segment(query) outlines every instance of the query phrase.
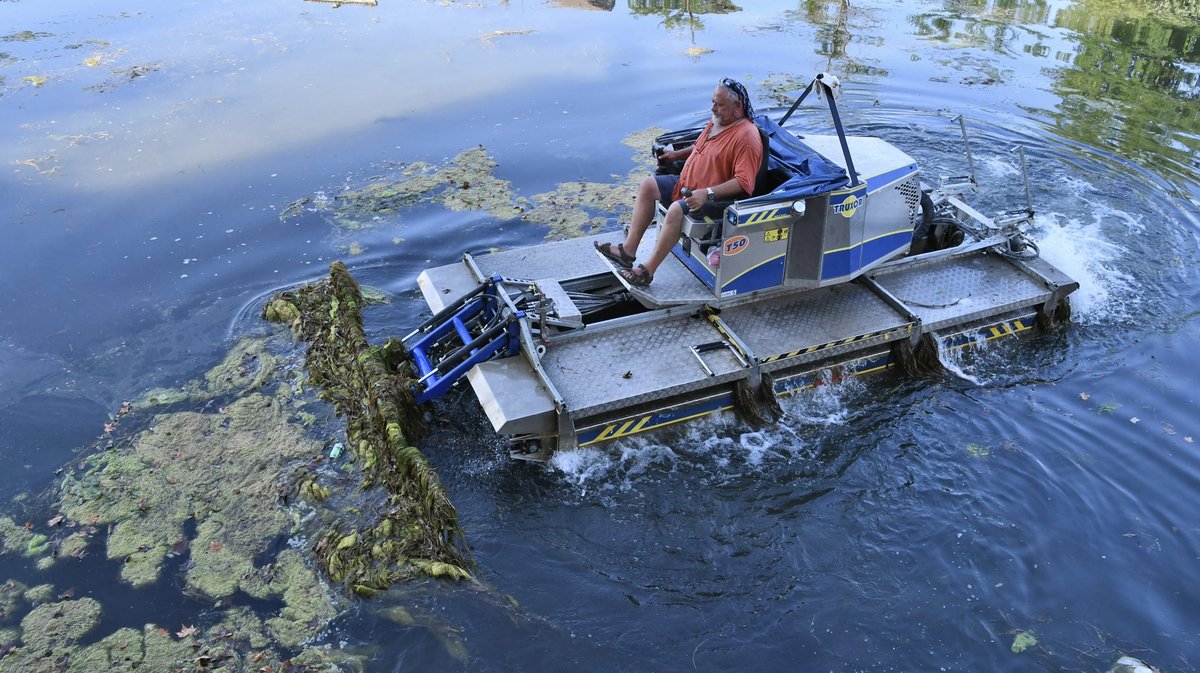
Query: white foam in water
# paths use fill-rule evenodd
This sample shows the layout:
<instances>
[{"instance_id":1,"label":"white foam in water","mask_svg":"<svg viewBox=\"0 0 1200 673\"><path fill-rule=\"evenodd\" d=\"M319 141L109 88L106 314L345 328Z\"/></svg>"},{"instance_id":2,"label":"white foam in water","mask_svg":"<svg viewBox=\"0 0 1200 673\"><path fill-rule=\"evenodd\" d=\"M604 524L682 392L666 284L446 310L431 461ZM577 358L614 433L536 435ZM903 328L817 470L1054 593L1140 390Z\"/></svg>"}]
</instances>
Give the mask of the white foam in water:
<instances>
[{"instance_id":1,"label":"white foam in water","mask_svg":"<svg viewBox=\"0 0 1200 673\"><path fill-rule=\"evenodd\" d=\"M1125 250L1104 237L1102 225L1107 218L1119 217L1139 226L1130 215L1102 207L1091 211L1091 222L1086 222L1057 213L1051 213L1042 217L1042 224L1046 226L1038 238L1038 245L1044 258L1079 283L1081 288L1070 295L1073 319L1085 324L1125 320L1135 313L1137 296L1134 279L1115 265Z\"/></svg>"},{"instance_id":2,"label":"white foam in water","mask_svg":"<svg viewBox=\"0 0 1200 673\"><path fill-rule=\"evenodd\" d=\"M1074 176L1064 176L1059 180L1066 191L1071 214L1056 212L1039 213L1036 221L1039 227L1036 238L1042 257L1081 284L1080 288L1070 296L1073 320L1085 324L1108 323L1124 320L1135 314L1139 297L1133 277L1120 268L1126 249L1111 237L1144 236L1146 228L1141 218L1109 205L1109 199L1097 191L1096 187Z\"/></svg>"},{"instance_id":3,"label":"white foam in water","mask_svg":"<svg viewBox=\"0 0 1200 673\"><path fill-rule=\"evenodd\" d=\"M805 424L813 424L826 426L841 425L846 422L847 410L841 400L847 392L860 390L863 384L858 378L851 375L848 364L842 379L835 381L831 370L823 370L820 384L791 396L785 404L784 408L786 413Z\"/></svg>"},{"instance_id":4,"label":"white foam in water","mask_svg":"<svg viewBox=\"0 0 1200 673\"><path fill-rule=\"evenodd\" d=\"M977 160L982 170L978 171L984 176L990 179L1003 179L1020 178L1020 173L1019 164L1016 160L1016 154L1011 156L999 155L990 155Z\"/></svg>"},{"instance_id":5,"label":"white foam in water","mask_svg":"<svg viewBox=\"0 0 1200 673\"><path fill-rule=\"evenodd\" d=\"M946 348L943 337L935 335L940 359L946 370L961 378L979 386L983 385L983 381L977 376L967 372L964 368L963 356L967 349L978 350L986 349L989 343L983 335L976 332L971 335L972 342L963 347L953 348Z\"/></svg>"},{"instance_id":6,"label":"white foam in water","mask_svg":"<svg viewBox=\"0 0 1200 673\"><path fill-rule=\"evenodd\" d=\"M584 494L593 489L602 491L610 489L629 490L638 478L647 473L666 474L674 469L677 456L671 448L647 439L634 437L624 439L595 448L589 447L556 451L548 462L551 467L561 473L568 482L578 487Z\"/></svg>"},{"instance_id":7,"label":"white foam in water","mask_svg":"<svg viewBox=\"0 0 1200 673\"><path fill-rule=\"evenodd\" d=\"M611 472L614 462L611 456L600 450L593 448L577 448L572 450L564 450L556 451L551 457L549 464L564 475L569 482L581 487L590 482L601 479Z\"/></svg>"},{"instance_id":8,"label":"white foam in water","mask_svg":"<svg viewBox=\"0 0 1200 673\"><path fill-rule=\"evenodd\" d=\"M744 452L746 462L752 466L758 466L762 464L764 456L779 458L785 458L782 454L772 449L779 439L771 434L761 431L754 431L741 434L738 441L738 445Z\"/></svg>"},{"instance_id":9,"label":"white foam in water","mask_svg":"<svg viewBox=\"0 0 1200 673\"><path fill-rule=\"evenodd\" d=\"M698 470L718 480L760 471L782 463L813 459L813 450L796 428L845 425L849 413L843 400L848 394L860 390L865 383L847 373L836 382L831 371L825 370L821 384L781 399L785 415L778 423L759 428L748 428L731 413L721 413L674 428L677 433L662 434L652 433L624 438L601 446L556 451L548 464L583 494L626 491L638 488L638 482L672 473L685 464L689 470Z\"/></svg>"}]
</instances>

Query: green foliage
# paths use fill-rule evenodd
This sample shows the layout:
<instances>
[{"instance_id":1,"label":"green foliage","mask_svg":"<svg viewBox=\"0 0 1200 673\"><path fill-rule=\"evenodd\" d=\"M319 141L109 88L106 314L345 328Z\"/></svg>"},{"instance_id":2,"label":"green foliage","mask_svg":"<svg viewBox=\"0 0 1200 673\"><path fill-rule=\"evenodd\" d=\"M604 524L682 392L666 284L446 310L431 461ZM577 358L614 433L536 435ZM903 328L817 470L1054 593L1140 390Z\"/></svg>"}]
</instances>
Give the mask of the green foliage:
<instances>
[{"instance_id":1,"label":"green foliage","mask_svg":"<svg viewBox=\"0 0 1200 673\"><path fill-rule=\"evenodd\" d=\"M1021 631L1016 634L1010 650L1015 653L1020 653L1031 647L1036 646L1038 641L1034 633L1030 631Z\"/></svg>"},{"instance_id":2,"label":"green foliage","mask_svg":"<svg viewBox=\"0 0 1200 673\"><path fill-rule=\"evenodd\" d=\"M497 179L492 173L498 164L482 146L460 152L445 166L437 168L421 163L409 164L398 176L376 178L364 186L345 190L332 197L308 197L292 203L280 213L283 220L306 210L313 210L326 216L339 226L349 229L375 226L400 209L420 203L438 203L451 210L480 210L500 219L518 218L550 227L549 237L557 239L575 237L594 232L605 226L612 215L623 216L629 212L639 183L653 167L647 148L662 129L649 129L626 136L622 143L635 149L635 168L613 183L577 181L560 183L555 191L524 198L514 193L507 181ZM281 294L267 304L262 316L271 321L290 324L298 319L298 307ZM387 298L369 290L361 290L367 303L376 303Z\"/></svg>"},{"instance_id":3,"label":"green foliage","mask_svg":"<svg viewBox=\"0 0 1200 673\"><path fill-rule=\"evenodd\" d=\"M66 600L54 603L45 603L34 608L20 621L24 647L3 660L5 670L51 671L56 663L69 653L78 642L99 623L101 611L100 603L90 597L76 600Z\"/></svg>"},{"instance_id":4,"label":"green foliage","mask_svg":"<svg viewBox=\"0 0 1200 673\"><path fill-rule=\"evenodd\" d=\"M5 35L0 37L0 42L29 42L51 36L51 34L46 32L37 32L28 30L24 30Z\"/></svg>"},{"instance_id":5,"label":"green foliage","mask_svg":"<svg viewBox=\"0 0 1200 673\"><path fill-rule=\"evenodd\" d=\"M269 305L287 302L295 307L300 317L290 322L297 335L307 343L306 358L311 382L321 387L323 395L347 421L347 443L364 490L381 489L383 502L371 507L369 515L347 508L316 543L314 551L329 577L360 597L371 597L394 583L418 576L470 578L463 537L456 511L441 486L436 473L418 449L410 445L410 435L420 431L422 415L412 395L410 371L398 356L404 350L395 342L371 347L363 332L361 309L364 303L359 286L341 262L332 264L329 278L294 291L281 292ZM318 501L332 496L310 477L301 477L299 490Z\"/></svg>"}]
</instances>

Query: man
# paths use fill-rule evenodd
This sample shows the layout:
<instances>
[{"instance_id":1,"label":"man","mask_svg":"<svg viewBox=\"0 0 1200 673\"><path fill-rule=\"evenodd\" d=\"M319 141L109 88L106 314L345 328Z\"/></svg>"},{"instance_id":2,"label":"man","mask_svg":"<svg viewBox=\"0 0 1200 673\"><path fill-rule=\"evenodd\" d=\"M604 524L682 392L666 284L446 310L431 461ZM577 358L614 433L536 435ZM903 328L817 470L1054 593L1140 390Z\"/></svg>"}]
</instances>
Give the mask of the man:
<instances>
[{"instance_id":1,"label":"man","mask_svg":"<svg viewBox=\"0 0 1200 673\"><path fill-rule=\"evenodd\" d=\"M619 273L630 285L647 286L679 238L683 216L691 211L700 211L713 201L743 198L753 193L763 150L758 128L752 120L753 110L745 86L729 78L722 78L712 93L711 118L692 147L660 154L659 162L686 160L680 175L649 176L640 184L627 237L621 244L595 243L600 253L620 266ZM655 205L659 201L668 206L654 250L646 261L635 266L638 246L654 215ZM683 197L683 188L691 189L690 195Z\"/></svg>"}]
</instances>

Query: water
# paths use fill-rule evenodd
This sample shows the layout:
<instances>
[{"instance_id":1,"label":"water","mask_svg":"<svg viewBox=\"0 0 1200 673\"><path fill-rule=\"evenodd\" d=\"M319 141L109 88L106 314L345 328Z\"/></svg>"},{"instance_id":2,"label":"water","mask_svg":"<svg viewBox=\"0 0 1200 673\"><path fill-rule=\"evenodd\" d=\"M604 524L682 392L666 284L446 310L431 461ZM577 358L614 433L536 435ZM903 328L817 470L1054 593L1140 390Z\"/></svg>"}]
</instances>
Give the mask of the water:
<instances>
[{"instance_id":1,"label":"water","mask_svg":"<svg viewBox=\"0 0 1200 673\"><path fill-rule=\"evenodd\" d=\"M1100 2L771 2L714 15L628 5L590 12L586 3L429 3L381 0L378 7L308 3L38 3L0 2L0 145L5 243L0 253L0 454L12 468L0 479L5 511L39 519L38 493L99 438L106 415L150 387L177 385L216 364L237 337L262 328L256 310L271 292L322 276L333 259L345 259L360 280L395 295L367 317L373 339L400 332L422 317L415 274L472 250L536 243L547 234L542 227L426 206L387 215L373 228L347 232L314 215L280 220L288 203L385 174L397 163L442 163L467 148L485 145L516 193L529 198L570 180L612 181L632 168L623 136L653 126L676 128L703 116L712 82L726 74L746 81L760 110L787 104L772 86L827 70L842 77L841 111L851 132L883 136L917 157L929 176L962 172L956 113L968 116L984 213L1024 203L1014 147L1027 148L1042 254L1082 283L1068 330L963 356L960 375L914 380L885 375L824 385L787 399L779 424L755 429L725 417L559 457L543 466L511 463L470 398L446 404L447 421L422 443L459 509L486 591L423 583L359 605L332 625L322 642L370 646L371 670L964 670L1104 670L1124 651L1168 670L1193 670L1200 653L1200 597L1189 575L1200 554L1200 464L1196 453L1197 225L1200 220L1200 30L1196 16L1152 15L1135 2L1123 12ZM144 591L111 608L113 626L206 617L199 601L163 613ZM469 660L450 657L436 627L396 624L377 612L398 603L462 635ZM54 584L90 586L97 597L120 594L115 572L84 578L56 572ZM819 130L827 123L821 107L806 105L796 116ZM1014 637L1035 633L1039 645L1016 655ZM7 577L32 572L9 557L0 562Z\"/></svg>"}]
</instances>

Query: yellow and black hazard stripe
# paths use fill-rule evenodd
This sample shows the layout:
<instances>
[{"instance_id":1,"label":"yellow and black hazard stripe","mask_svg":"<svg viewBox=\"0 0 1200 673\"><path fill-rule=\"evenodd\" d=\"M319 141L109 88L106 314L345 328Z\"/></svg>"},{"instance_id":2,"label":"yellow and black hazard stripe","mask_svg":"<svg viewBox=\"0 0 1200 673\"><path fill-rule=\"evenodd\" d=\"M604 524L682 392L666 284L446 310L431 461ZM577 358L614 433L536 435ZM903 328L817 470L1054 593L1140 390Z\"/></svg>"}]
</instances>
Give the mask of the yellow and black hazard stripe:
<instances>
[{"instance_id":1,"label":"yellow and black hazard stripe","mask_svg":"<svg viewBox=\"0 0 1200 673\"><path fill-rule=\"evenodd\" d=\"M780 219L790 218L789 208L785 207L771 209L755 212L738 218L737 226L744 226L772 221Z\"/></svg>"},{"instance_id":2,"label":"yellow and black hazard stripe","mask_svg":"<svg viewBox=\"0 0 1200 673\"><path fill-rule=\"evenodd\" d=\"M829 342L766 357L763 362L768 363L802 355L810 354L840 346L856 343L877 337L889 335L897 331L911 332L912 328L911 324L899 330L893 328L866 333L839 340Z\"/></svg>"},{"instance_id":3,"label":"yellow and black hazard stripe","mask_svg":"<svg viewBox=\"0 0 1200 673\"><path fill-rule=\"evenodd\" d=\"M606 441L638 433L646 429L646 426L656 414L649 414L643 416L630 419L620 422L607 425L590 443Z\"/></svg>"},{"instance_id":4,"label":"yellow and black hazard stripe","mask_svg":"<svg viewBox=\"0 0 1200 673\"><path fill-rule=\"evenodd\" d=\"M587 430L581 430L578 439L581 447L621 438L646 431L654 430L678 423L689 421L712 413L734 409L732 393L724 393L688 404L684 404L677 407L655 411L606 424L596 433L595 426Z\"/></svg>"},{"instance_id":5,"label":"yellow and black hazard stripe","mask_svg":"<svg viewBox=\"0 0 1200 673\"><path fill-rule=\"evenodd\" d=\"M1020 319L1016 319L1010 322L1006 322L992 325L987 328L990 334L987 338L988 341L995 339L1018 334L1033 328L1032 324L1028 326Z\"/></svg>"}]
</instances>

